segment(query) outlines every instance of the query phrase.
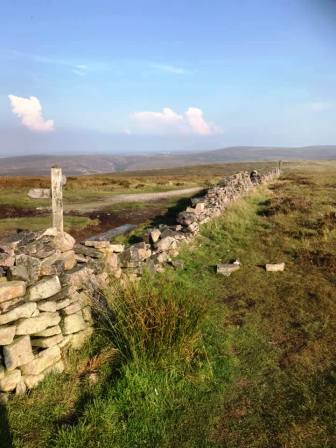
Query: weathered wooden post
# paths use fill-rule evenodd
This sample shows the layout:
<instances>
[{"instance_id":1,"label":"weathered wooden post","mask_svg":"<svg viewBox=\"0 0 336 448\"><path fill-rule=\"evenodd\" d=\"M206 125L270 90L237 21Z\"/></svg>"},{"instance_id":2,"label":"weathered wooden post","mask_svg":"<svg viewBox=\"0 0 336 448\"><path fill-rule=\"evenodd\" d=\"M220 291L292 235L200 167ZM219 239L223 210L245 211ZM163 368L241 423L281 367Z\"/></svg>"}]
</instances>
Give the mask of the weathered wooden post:
<instances>
[{"instance_id":1,"label":"weathered wooden post","mask_svg":"<svg viewBox=\"0 0 336 448\"><path fill-rule=\"evenodd\" d=\"M282 162L283 164L282 160L279 160L278 165L279 171L281 171L282 167Z\"/></svg>"},{"instance_id":2,"label":"weathered wooden post","mask_svg":"<svg viewBox=\"0 0 336 448\"><path fill-rule=\"evenodd\" d=\"M52 226L56 228L58 232L63 232L63 208L62 185L63 185L62 178L62 169L56 165L51 168L51 182L52 204Z\"/></svg>"}]
</instances>

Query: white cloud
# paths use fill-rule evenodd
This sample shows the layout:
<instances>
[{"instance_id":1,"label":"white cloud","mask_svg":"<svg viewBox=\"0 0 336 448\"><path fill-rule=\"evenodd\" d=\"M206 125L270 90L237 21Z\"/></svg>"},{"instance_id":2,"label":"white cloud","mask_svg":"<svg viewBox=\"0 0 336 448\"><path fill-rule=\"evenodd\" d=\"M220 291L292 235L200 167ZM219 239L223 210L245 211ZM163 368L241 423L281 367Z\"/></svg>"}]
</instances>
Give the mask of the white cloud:
<instances>
[{"instance_id":1,"label":"white cloud","mask_svg":"<svg viewBox=\"0 0 336 448\"><path fill-rule=\"evenodd\" d=\"M195 107L190 107L181 115L177 113L167 106L160 112L145 111L139 112L135 112L130 115L132 122L132 129L136 132L154 134L193 134L206 136L207 135L213 135L220 132L219 128L212 124L205 121L202 110Z\"/></svg>"},{"instance_id":2,"label":"white cloud","mask_svg":"<svg viewBox=\"0 0 336 448\"><path fill-rule=\"evenodd\" d=\"M42 113L42 107L40 102L38 98L33 96L26 98L20 97L13 95L8 95L11 105L12 112L18 116L21 120L22 124L29 129L34 132L49 132L54 130L54 124L53 120L44 120Z\"/></svg>"}]
</instances>

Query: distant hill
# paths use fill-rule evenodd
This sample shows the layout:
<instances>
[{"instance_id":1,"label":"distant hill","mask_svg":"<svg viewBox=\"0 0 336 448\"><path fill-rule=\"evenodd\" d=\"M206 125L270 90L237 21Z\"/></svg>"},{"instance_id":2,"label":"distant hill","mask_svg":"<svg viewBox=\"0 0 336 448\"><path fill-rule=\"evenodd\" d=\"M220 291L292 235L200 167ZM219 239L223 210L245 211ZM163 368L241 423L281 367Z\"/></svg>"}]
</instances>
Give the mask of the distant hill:
<instances>
[{"instance_id":1,"label":"distant hill","mask_svg":"<svg viewBox=\"0 0 336 448\"><path fill-rule=\"evenodd\" d=\"M251 147L245 146L229 147L210 151L190 153L180 153L137 155L75 155L63 156L36 155L0 158L0 175L49 175L51 165L60 165L67 175L81 175L122 171L128 171L177 167L194 165L252 161L288 159L305 160L321 160L336 159L336 145L334 146L312 146L292 148L284 147Z\"/></svg>"}]
</instances>

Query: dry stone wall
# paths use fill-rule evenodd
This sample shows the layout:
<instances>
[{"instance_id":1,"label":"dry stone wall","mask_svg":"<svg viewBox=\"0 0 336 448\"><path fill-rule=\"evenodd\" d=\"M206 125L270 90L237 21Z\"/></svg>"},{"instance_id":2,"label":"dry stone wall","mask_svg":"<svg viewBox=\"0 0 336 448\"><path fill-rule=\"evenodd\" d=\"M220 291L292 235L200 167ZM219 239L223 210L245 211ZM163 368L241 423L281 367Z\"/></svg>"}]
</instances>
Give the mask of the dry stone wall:
<instances>
[{"instance_id":1,"label":"dry stone wall","mask_svg":"<svg viewBox=\"0 0 336 448\"><path fill-rule=\"evenodd\" d=\"M187 242L199 232L200 225L221 214L230 203L253 189L258 185L272 180L279 175L279 170L274 170L265 175L260 175L254 170L251 174L245 172L224 178L220 184L208 190L203 196L192 199L190 207L178 214L176 225L150 229L144 237L144 241L127 247L107 241L101 241L99 237L77 244L70 234L58 232L52 228L44 232L21 232L12 237L0 242L0 393L14 392L20 394L37 385L49 372L62 372L64 368L62 357L63 350L68 347L79 348L92 333L91 300L92 292L103 287L111 276L124 280L139 278L146 268L152 272L161 272L168 266L181 267L181 263L174 259L178 254L181 243Z\"/></svg>"},{"instance_id":2,"label":"dry stone wall","mask_svg":"<svg viewBox=\"0 0 336 448\"><path fill-rule=\"evenodd\" d=\"M38 384L49 372L62 372L64 368L61 351L65 347L78 348L92 332L91 323L90 301L88 293L90 274L94 272L86 267L78 266L74 249L75 241L70 235L58 233L52 228L43 233L22 232L0 243L0 393L11 392L22 393Z\"/></svg>"}]
</instances>

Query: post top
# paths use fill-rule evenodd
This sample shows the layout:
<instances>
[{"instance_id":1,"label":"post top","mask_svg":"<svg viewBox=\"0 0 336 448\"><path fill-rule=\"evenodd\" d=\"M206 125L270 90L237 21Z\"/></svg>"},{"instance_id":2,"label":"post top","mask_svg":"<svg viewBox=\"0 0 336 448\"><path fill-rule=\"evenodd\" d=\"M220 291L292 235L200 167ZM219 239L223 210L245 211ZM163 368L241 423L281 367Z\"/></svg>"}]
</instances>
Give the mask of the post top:
<instances>
[{"instance_id":1,"label":"post top","mask_svg":"<svg viewBox=\"0 0 336 448\"><path fill-rule=\"evenodd\" d=\"M58 165L54 165L50 168L55 169L53 168L57 169L61 169L62 168Z\"/></svg>"}]
</instances>

